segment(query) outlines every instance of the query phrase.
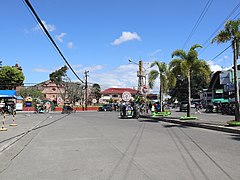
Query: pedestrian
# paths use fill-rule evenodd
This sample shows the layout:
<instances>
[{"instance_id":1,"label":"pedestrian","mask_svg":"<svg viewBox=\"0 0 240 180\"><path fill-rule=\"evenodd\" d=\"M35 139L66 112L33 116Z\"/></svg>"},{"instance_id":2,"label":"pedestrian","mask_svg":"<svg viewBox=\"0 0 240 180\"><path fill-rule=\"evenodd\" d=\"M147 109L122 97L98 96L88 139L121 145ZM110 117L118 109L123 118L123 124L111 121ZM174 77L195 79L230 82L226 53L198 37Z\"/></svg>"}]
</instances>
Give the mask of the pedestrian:
<instances>
[{"instance_id":1,"label":"pedestrian","mask_svg":"<svg viewBox=\"0 0 240 180\"><path fill-rule=\"evenodd\" d=\"M200 107L199 103L195 103L195 111L196 109L195 114L199 113L200 114L201 114L200 109Z\"/></svg>"}]
</instances>

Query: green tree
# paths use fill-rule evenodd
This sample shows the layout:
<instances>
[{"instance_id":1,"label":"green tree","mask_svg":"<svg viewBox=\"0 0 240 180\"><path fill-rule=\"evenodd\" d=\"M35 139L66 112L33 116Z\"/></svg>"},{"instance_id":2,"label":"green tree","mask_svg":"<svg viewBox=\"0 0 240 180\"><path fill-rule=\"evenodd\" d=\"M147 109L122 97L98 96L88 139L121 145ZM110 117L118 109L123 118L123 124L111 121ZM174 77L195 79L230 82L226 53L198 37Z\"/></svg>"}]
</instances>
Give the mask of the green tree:
<instances>
[{"instance_id":1,"label":"green tree","mask_svg":"<svg viewBox=\"0 0 240 180\"><path fill-rule=\"evenodd\" d=\"M90 95L91 99L94 99L99 100L101 97L101 88L99 84L95 83L94 83L92 87L91 94Z\"/></svg>"},{"instance_id":2,"label":"green tree","mask_svg":"<svg viewBox=\"0 0 240 180\"><path fill-rule=\"evenodd\" d=\"M34 87L26 87L28 88L23 88L18 91L18 95L22 96L24 98L29 97L29 96L33 98L34 99L39 99L43 100L44 98L44 94L42 93L43 92Z\"/></svg>"},{"instance_id":3,"label":"green tree","mask_svg":"<svg viewBox=\"0 0 240 180\"><path fill-rule=\"evenodd\" d=\"M67 93L68 91L67 97L71 103L72 102L74 105L75 103L76 102L80 100L83 99L84 95L83 86L82 88L81 84L77 83L69 83L67 84L68 88Z\"/></svg>"},{"instance_id":4,"label":"green tree","mask_svg":"<svg viewBox=\"0 0 240 180\"><path fill-rule=\"evenodd\" d=\"M160 81L159 92L159 98L161 110L162 112L163 98L163 93L166 93L170 84L171 83L175 83L175 81L174 79L170 80L168 79L171 78L171 77L169 73L168 68L166 64L167 63L155 61L152 64L151 62L150 68L157 67L157 70L151 70L148 75L148 82L149 86L151 89L153 88L155 83L157 79Z\"/></svg>"},{"instance_id":5,"label":"green tree","mask_svg":"<svg viewBox=\"0 0 240 180\"><path fill-rule=\"evenodd\" d=\"M201 60L198 59L198 54L196 50L196 48L201 48L201 46L197 44L196 44L192 46L188 52L182 51L184 50L175 50L172 54L172 58L174 57L178 57L177 59L173 59L170 63L170 71L177 76L180 76L187 79L187 90L188 104L187 117L190 117L190 113L191 93L191 76L193 73L193 71L199 74L201 74L201 76L207 80L208 78L209 80L209 76L210 72L208 67L208 69L206 69L207 65L205 61Z\"/></svg>"},{"instance_id":6,"label":"green tree","mask_svg":"<svg viewBox=\"0 0 240 180\"><path fill-rule=\"evenodd\" d=\"M211 71L209 65L205 62L207 61L199 60L201 63L199 66L197 63L193 66L191 76L191 98L195 99L199 99L200 97L199 95L199 91L204 89L208 88L209 84L210 77ZM183 101L187 99L188 99L188 84L186 76L183 75L180 68L175 68L174 71L175 69L174 75L176 79L176 84L174 88L170 89L170 93L168 94L171 96L173 100L178 99L179 101ZM199 71L199 68L194 68L195 66L198 67L203 67L201 69L205 70L207 72L203 73L202 70Z\"/></svg>"},{"instance_id":7,"label":"green tree","mask_svg":"<svg viewBox=\"0 0 240 180\"><path fill-rule=\"evenodd\" d=\"M64 65L64 66L60 68L61 69L54 71L56 72L52 72L49 76L50 80L56 84L58 86L62 85L63 81L63 78L67 76L67 74L66 74L68 69L66 65Z\"/></svg>"},{"instance_id":8,"label":"green tree","mask_svg":"<svg viewBox=\"0 0 240 180\"><path fill-rule=\"evenodd\" d=\"M66 76L68 75L66 74L68 69L66 65L64 65L64 66L54 72L52 72L49 76L50 80L55 83L60 93L63 100L65 101L66 99L67 92L69 88L68 84L70 83L70 79ZM63 93L62 90L62 89L64 89Z\"/></svg>"},{"instance_id":9,"label":"green tree","mask_svg":"<svg viewBox=\"0 0 240 180\"><path fill-rule=\"evenodd\" d=\"M240 121L239 101L239 92L238 77L237 60L239 56L239 51L240 33L239 29L240 25L240 19L236 20L231 20L226 22L224 26L224 30L221 30L217 35L212 41L212 43L217 42L218 44L221 43L225 43L231 41L232 49L233 47L234 57L233 61L234 67L234 77L235 95L235 121Z\"/></svg>"},{"instance_id":10,"label":"green tree","mask_svg":"<svg viewBox=\"0 0 240 180\"><path fill-rule=\"evenodd\" d=\"M1 83L0 89L14 89L18 86L20 86L22 85L25 78L22 72L18 69L14 67L7 66L3 66L0 70L0 85Z\"/></svg>"}]
</instances>

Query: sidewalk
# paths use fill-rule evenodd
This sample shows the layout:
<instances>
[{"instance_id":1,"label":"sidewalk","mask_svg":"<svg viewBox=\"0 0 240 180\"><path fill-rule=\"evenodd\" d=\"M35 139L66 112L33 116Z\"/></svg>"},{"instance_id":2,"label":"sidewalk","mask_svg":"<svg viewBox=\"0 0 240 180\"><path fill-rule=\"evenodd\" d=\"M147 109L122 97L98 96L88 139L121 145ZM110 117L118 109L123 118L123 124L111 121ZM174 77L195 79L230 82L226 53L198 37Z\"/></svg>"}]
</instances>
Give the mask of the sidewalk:
<instances>
[{"instance_id":1,"label":"sidewalk","mask_svg":"<svg viewBox=\"0 0 240 180\"><path fill-rule=\"evenodd\" d=\"M149 114L145 115L141 115L142 118L145 118L150 119L154 121L162 121L171 123L180 124L187 126L197 127L202 128L219 131L225 132L232 133L240 134L240 126L229 126L226 121L233 120L234 120L234 116L227 115L223 115L219 113L205 113L203 110L200 115L199 113L195 114L195 110L191 108L191 116L194 116L198 118L195 120L180 120L181 115L182 116L186 116L186 112L179 112L178 109L173 109L171 110L171 114L170 116L160 117L153 117Z\"/></svg>"}]
</instances>

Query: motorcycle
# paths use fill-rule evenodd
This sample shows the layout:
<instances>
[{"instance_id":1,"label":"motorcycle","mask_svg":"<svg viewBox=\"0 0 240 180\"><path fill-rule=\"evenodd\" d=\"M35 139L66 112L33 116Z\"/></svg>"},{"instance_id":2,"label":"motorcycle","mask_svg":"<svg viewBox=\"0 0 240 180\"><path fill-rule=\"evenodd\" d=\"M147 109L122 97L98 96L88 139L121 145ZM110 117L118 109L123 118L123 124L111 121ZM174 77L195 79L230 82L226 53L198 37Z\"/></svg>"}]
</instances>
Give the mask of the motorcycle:
<instances>
[{"instance_id":1,"label":"motorcycle","mask_svg":"<svg viewBox=\"0 0 240 180\"><path fill-rule=\"evenodd\" d=\"M45 108L41 105L37 106L36 105L35 112L36 113L38 114L39 113L45 113Z\"/></svg>"}]
</instances>

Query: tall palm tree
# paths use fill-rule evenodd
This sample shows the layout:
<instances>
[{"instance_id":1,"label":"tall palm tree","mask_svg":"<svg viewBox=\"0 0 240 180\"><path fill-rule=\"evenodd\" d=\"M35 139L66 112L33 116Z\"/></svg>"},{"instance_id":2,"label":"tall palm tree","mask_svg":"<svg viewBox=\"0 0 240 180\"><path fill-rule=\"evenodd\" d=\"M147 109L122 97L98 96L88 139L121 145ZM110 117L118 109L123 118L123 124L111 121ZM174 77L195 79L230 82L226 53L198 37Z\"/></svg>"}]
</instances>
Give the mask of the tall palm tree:
<instances>
[{"instance_id":1,"label":"tall palm tree","mask_svg":"<svg viewBox=\"0 0 240 180\"><path fill-rule=\"evenodd\" d=\"M181 72L187 79L188 85L188 102L187 117L190 117L190 113L191 95L191 75L193 68L193 67L197 68L196 63L198 63L198 54L196 50L196 48L201 48L202 46L196 44L192 46L188 52L186 52L183 50L175 50L172 54L172 58L176 56L177 57L178 57L177 59L173 59L170 63L170 65L169 67L172 72L176 74L177 72Z\"/></svg>"},{"instance_id":2,"label":"tall palm tree","mask_svg":"<svg viewBox=\"0 0 240 180\"><path fill-rule=\"evenodd\" d=\"M168 69L166 63L162 62L154 61L155 62L151 63L150 68L157 66L157 70L151 70L148 75L148 82L149 86L151 89L153 88L155 83L157 79L158 77L160 82L159 91L159 98L161 110L162 112L163 108L162 109L163 102L163 93L165 93L167 91L168 83L167 79L168 75Z\"/></svg>"},{"instance_id":3,"label":"tall palm tree","mask_svg":"<svg viewBox=\"0 0 240 180\"><path fill-rule=\"evenodd\" d=\"M239 92L238 79L237 60L239 55L239 51L240 33L239 29L240 25L240 19L234 21L234 20L227 21L224 26L225 28L225 29L220 31L217 35L212 41L212 43L215 42L220 43L224 43L230 41L231 41L232 46L234 53L234 60L233 58L234 64L234 78L235 96L235 121L240 121L239 102Z\"/></svg>"}]
</instances>

